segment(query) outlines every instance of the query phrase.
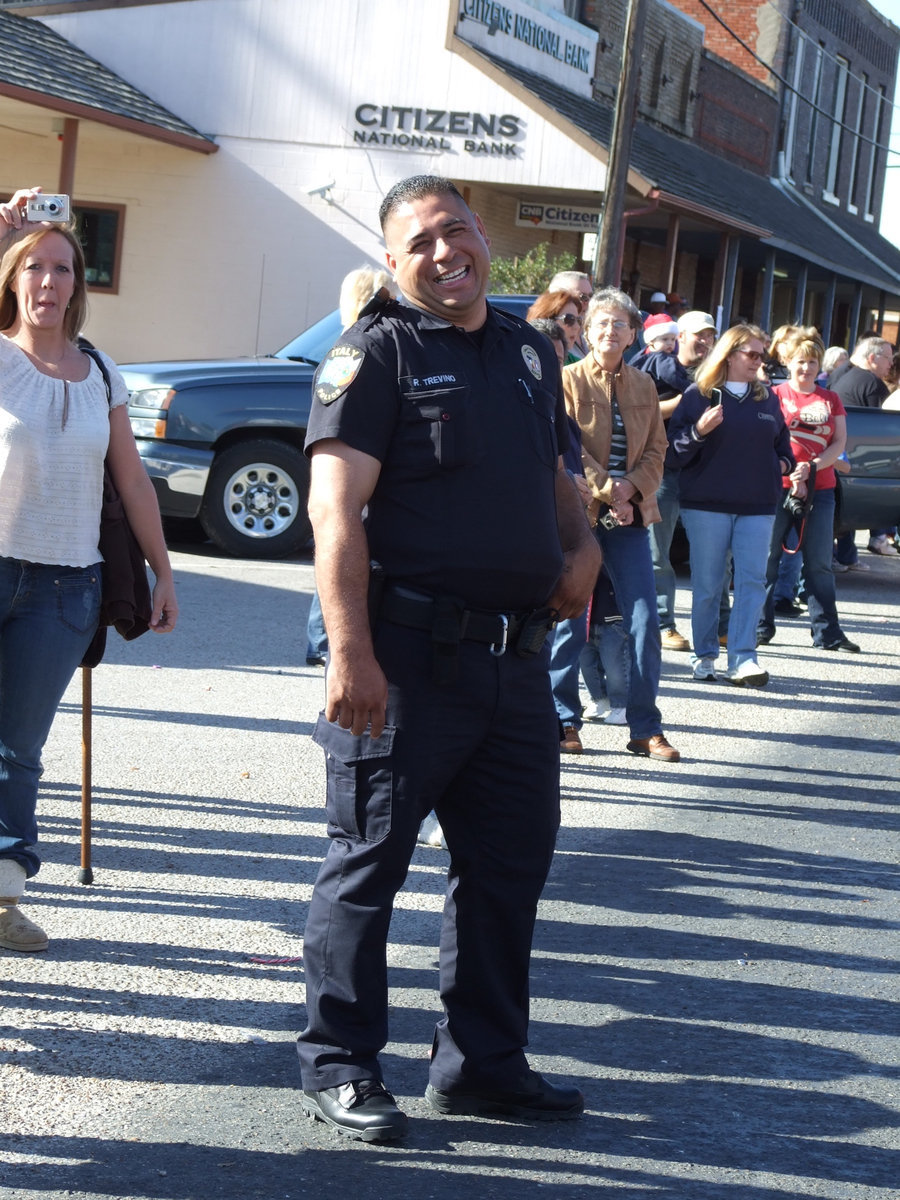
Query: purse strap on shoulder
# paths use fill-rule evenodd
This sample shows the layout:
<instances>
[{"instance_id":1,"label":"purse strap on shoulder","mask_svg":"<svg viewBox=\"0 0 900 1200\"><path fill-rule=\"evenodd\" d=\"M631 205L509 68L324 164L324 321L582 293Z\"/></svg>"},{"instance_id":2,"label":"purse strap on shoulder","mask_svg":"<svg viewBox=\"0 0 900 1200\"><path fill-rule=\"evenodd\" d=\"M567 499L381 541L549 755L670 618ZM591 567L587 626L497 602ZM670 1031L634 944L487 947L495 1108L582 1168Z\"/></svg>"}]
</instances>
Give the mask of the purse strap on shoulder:
<instances>
[{"instance_id":1,"label":"purse strap on shoulder","mask_svg":"<svg viewBox=\"0 0 900 1200\"><path fill-rule=\"evenodd\" d=\"M111 391L111 382L108 370L99 352L95 347L80 343L80 347L84 353L88 355L96 364L102 375L107 394L108 403L111 407L112 396Z\"/></svg>"}]
</instances>

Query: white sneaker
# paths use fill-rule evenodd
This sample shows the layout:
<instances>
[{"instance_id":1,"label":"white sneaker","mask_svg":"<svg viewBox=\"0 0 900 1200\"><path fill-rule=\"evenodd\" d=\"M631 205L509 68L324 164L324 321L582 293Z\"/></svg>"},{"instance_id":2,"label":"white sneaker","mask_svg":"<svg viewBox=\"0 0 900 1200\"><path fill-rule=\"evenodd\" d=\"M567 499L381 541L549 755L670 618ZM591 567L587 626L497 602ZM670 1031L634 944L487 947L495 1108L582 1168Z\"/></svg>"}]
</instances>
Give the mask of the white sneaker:
<instances>
[{"instance_id":1,"label":"white sneaker","mask_svg":"<svg viewBox=\"0 0 900 1200\"><path fill-rule=\"evenodd\" d=\"M419 843L435 848L448 849L447 844L443 834L441 826L433 810L422 822L417 839Z\"/></svg>"},{"instance_id":2,"label":"white sneaker","mask_svg":"<svg viewBox=\"0 0 900 1200\"><path fill-rule=\"evenodd\" d=\"M832 569L834 573L844 573L850 570L850 565L839 562L837 559L832 559Z\"/></svg>"},{"instance_id":3,"label":"white sneaker","mask_svg":"<svg viewBox=\"0 0 900 1200\"><path fill-rule=\"evenodd\" d=\"M612 708L606 715L604 723L612 725L626 725L626 708Z\"/></svg>"},{"instance_id":4,"label":"white sneaker","mask_svg":"<svg viewBox=\"0 0 900 1200\"><path fill-rule=\"evenodd\" d=\"M898 551L886 534L883 534L875 538L870 539L868 546L868 550L873 553L886 556L898 555Z\"/></svg>"},{"instance_id":5,"label":"white sneaker","mask_svg":"<svg viewBox=\"0 0 900 1200\"><path fill-rule=\"evenodd\" d=\"M603 721L609 710L609 703L606 699L592 702L584 707L582 714L582 719L588 721Z\"/></svg>"},{"instance_id":6,"label":"white sneaker","mask_svg":"<svg viewBox=\"0 0 900 1200\"><path fill-rule=\"evenodd\" d=\"M753 659L744 661L739 667L727 673L728 681L736 686L753 687L765 687L769 680L768 672L761 668Z\"/></svg>"},{"instance_id":7,"label":"white sneaker","mask_svg":"<svg viewBox=\"0 0 900 1200\"><path fill-rule=\"evenodd\" d=\"M700 658L693 664L692 673L693 679L699 681L715 681L716 679L714 660L707 658Z\"/></svg>"}]
</instances>

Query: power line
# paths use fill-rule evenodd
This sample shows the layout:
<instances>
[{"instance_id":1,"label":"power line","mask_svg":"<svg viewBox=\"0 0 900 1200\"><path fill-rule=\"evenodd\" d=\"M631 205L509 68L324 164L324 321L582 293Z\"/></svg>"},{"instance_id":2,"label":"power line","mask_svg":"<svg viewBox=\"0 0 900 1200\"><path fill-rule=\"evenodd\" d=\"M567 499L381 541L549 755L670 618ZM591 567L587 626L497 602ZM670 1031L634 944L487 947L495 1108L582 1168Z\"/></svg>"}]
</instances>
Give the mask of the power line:
<instances>
[{"instance_id":1,"label":"power line","mask_svg":"<svg viewBox=\"0 0 900 1200\"><path fill-rule=\"evenodd\" d=\"M705 0L696 0L751 57L768 71L788 91L798 97L814 111L837 125L851 135L887 153L900 155L900 151L893 150L889 144L885 144L847 125L836 117L834 113L823 109L785 79L773 66L758 55L727 23ZM883 105L893 108L893 104L886 99L886 94L877 91L876 95ZM848 70L848 75L858 83L862 82Z\"/></svg>"},{"instance_id":2,"label":"power line","mask_svg":"<svg viewBox=\"0 0 900 1200\"><path fill-rule=\"evenodd\" d=\"M838 57L824 48L821 44L817 44L811 34L783 12L773 0L765 0L769 7L773 9L784 22L789 25L824 58L836 66L840 63ZM849 76L857 81L860 88L871 93L876 100L880 101L895 112L900 111L900 106L887 99L885 93L878 90L869 83L848 71ZM849 128L842 123L842 128Z\"/></svg>"}]
</instances>

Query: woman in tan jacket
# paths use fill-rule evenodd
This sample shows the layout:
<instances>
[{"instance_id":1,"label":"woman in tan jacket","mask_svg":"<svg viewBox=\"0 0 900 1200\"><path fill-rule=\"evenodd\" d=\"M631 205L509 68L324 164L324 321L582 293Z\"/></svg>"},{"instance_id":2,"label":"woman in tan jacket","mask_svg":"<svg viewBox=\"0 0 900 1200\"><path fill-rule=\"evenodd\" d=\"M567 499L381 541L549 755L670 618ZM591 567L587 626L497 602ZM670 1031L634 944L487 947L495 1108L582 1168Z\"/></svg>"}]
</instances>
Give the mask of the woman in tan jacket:
<instances>
[{"instance_id":1,"label":"woman in tan jacket","mask_svg":"<svg viewBox=\"0 0 900 1200\"><path fill-rule=\"evenodd\" d=\"M631 674L626 711L631 737L626 748L633 753L675 763L681 757L663 736L660 713L656 701L662 663L654 579L647 526L660 520L655 494L661 480L667 442L655 386L650 376L624 364L623 356L642 324L639 311L626 293L608 286L594 293L585 319L585 337L591 352L581 361L563 369L563 377L567 411L581 429L583 465L594 498L588 508L629 637L631 656Z\"/></svg>"}]
</instances>

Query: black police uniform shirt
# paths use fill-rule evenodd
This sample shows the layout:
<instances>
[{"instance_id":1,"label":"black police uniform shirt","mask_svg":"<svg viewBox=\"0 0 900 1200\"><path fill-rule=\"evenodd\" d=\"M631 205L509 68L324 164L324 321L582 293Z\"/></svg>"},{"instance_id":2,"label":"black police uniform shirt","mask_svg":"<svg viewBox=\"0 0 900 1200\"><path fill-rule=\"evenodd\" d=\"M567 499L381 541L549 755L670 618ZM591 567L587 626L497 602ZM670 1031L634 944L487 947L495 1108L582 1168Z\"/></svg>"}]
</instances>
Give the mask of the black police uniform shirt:
<instances>
[{"instance_id":1,"label":"black police uniform shirt","mask_svg":"<svg viewBox=\"0 0 900 1200\"><path fill-rule=\"evenodd\" d=\"M471 607L499 611L521 611L545 605L564 564L556 519L555 486L558 455L567 448L568 438L558 359L550 341L520 320L490 307L484 328L471 334L415 306L391 301L344 332L317 370L305 450L331 437L378 460L382 468L365 517L370 556L382 565L387 579L434 595L451 596Z\"/></svg>"}]
</instances>

